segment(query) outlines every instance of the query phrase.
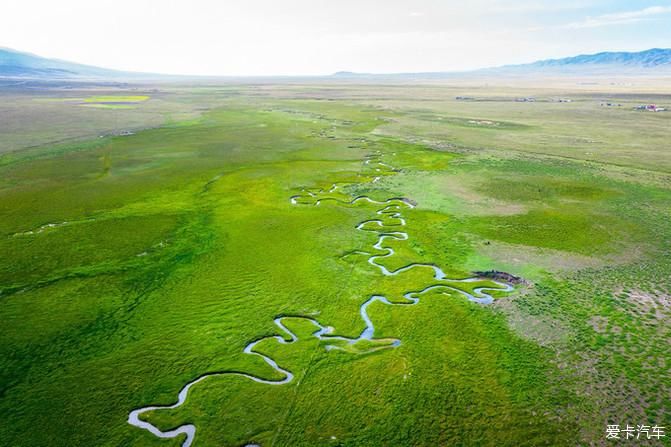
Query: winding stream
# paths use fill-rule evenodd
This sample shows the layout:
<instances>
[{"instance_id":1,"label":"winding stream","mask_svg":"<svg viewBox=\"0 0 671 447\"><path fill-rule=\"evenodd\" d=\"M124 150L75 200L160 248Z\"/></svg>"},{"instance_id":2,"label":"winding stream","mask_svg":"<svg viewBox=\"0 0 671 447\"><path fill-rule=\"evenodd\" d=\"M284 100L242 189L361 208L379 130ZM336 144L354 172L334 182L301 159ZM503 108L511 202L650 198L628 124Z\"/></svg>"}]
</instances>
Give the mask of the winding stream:
<instances>
[{"instance_id":1,"label":"winding stream","mask_svg":"<svg viewBox=\"0 0 671 447\"><path fill-rule=\"evenodd\" d=\"M288 336L288 340L282 335L268 336L249 343L244 349L245 354L258 356L282 377L274 381L245 373L223 371L206 373L187 383L178 393L177 400L174 404L149 406L136 409L129 413L128 423L134 426L148 431L159 438L175 438L182 435L187 435L181 447L190 447L195 439L196 426L192 424L185 424L169 431L162 431L152 424L141 419L143 414L149 411L175 409L186 401L190 388L211 377L227 375L244 377L255 382L270 385L282 385L290 382L295 378L292 372L283 368L273 359L255 350L256 346L263 341L272 339L281 344L292 344L299 338L285 326L284 321L290 319L307 321L316 327L312 335L318 339L337 342L339 344L326 344L326 350L342 349L342 343L352 345L362 341L385 341L389 343L367 349L369 351L400 346L401 341L397 339L374 339L375 327L368 313L369 306L376 302L392 306L411 306L419 303L421 295L436 290L457 292L469 300L481 304L491 304L494 299L487 291L511 292L514 288L509 284L489 279L475 277L456 279L448 278L442 269L434 264L420 263L413 263L391 271L379 262L396 254L394 249L384 243L389 240L406 241L410 238L407 233L399 230L407 224L401 210L414 208L414 204L408 199L397 197L380 202L365 196L358 196L349 201L327 196L338 189L340 185L334 184L327 190L304 190L303 194L292 196L289 201L293 205L305 205L318 206L329 201L346 206L353 206L360 202L366 202L383 207L375 212L379 218L362 221L355 228L359 231L372 232L378 234L373 253L359 251L351 252L368 256L368 263L378 269L384 276L394 276L413 269L431 269L436 282L420 290L407 292L403 296L406 302L393 302L380 295L373 295L360 306L360 316L366 326L357 338L332 335L333 328L323 325L313 318L301 316L283 316L275 319L274 323L282 333ZM364 165L375 164L374 175L367 178L373 183L378 181L383 173L393 171L392 167L379 161L377 154L365 158ZM475 287L470 293L457 287L459 283L483 282L484 280L494 286Z\"/></svg>"}]
</instances>

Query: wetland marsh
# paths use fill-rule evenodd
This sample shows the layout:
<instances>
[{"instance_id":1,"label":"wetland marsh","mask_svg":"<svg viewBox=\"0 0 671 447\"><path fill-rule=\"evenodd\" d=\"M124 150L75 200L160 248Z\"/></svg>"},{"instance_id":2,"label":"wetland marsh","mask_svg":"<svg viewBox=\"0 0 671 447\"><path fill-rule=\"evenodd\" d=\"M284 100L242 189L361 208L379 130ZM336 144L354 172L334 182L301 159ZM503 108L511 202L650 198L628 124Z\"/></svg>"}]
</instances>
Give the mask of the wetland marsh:
<instances>
[{"instance_id":1,"label":"wetland marsh","mask_svg":"<svg viewBox=\"0 0 671 447\"><path fill-rule=\"evenodd\" d=\"M670 426L671 152L668 147L671 113L637 113L632 107L639 102L671 103L671 96L644 90L634 94L612 86L535 88L478 86L309 83L85 90L62 93L11 92L12 98L34 111L42 132L25 141L26 124L0 123L5 144L0 155L0 381L1 438L10 446L216 446L583 445L602 442L607 423L645 423ZM86 108L92 127L82 130L82 108L66 98L88 98L81 103L131 107ZM523 279L513 286L473 273L498 270ZM625 105L616 109L599 106L604 97ZM513 99L532 95L539 101L521 104Z\"/></svg>"}]
</instances>

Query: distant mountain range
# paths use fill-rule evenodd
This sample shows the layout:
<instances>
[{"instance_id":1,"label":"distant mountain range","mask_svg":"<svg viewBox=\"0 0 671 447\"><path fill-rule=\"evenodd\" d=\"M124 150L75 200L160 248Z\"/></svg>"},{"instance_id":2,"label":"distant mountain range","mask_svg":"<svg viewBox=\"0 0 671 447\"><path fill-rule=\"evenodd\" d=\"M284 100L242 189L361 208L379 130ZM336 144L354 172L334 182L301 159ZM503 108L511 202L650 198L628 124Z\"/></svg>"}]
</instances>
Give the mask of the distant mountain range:
<instances>
[{"instance_id":1,"label":"distant mountain range","mask_svg":"<svg viewBox=\"0 0 671 447\"><path fill-rule=\"evenodd\" d=\"M658 75L671 75L671 49L651 49L639 52L608 52L557 59L543 60L528 64L502 66L467 72L400 73L390 74L377 74L346 72L339 72L330 76L331 78L354 79L400 78L405 79L434 79L484 75L509 75L513 76L528 75ZM65 81L110 80L108 81L162 79L179 77L154 74L126 72L85 65L54 59L50 59L9 49L0 48L0 79L50 81L48 80Z\"/></svg>"},{"instance_id":2,"label":"distant mountain range","mask_svg":"<svg viewBox=\"0 0 671 447\"><path fill-rule=\"evenodd\" d=\"M528 64L512 65L489 69L499 71L527 71L531 72L548 71L567 71L571 73L578 71L591 72L611 72L616 75L618 71L652 73L659 71L671 71L671 49L661 49L655 48L639 52L604 52L588 55L582 55L558 59L547 59Z\"/></svg>"},{"instance_id":3,"label":"distant mountain range","mask_svg":"<svg viewBox=\"0 0 671 447\"><path fill-rule=\"evenodd\" d=\"M671 75L671 49L659 49L655 48L639 52L604 52L588 55L582 55L558 59L548 59L526 64L510 65L488 68L466 72L397 73L384 75L348 72L337 72L333 76L343 78L368 78L379 77L414 78L418 79L425 78L439 79L469 76L506 75L514 76L575 75Z\"/></svg>"},{"instance_id":4,"label":"distant mountain range","mask_svg":"<svg viewBox=\"0 0 671 447\"><path fill-rule=\"evenodd\" d=\"M50 80L76 80L80 81L91 80L129 80L141 78L149 78L162 76L156 75L127 72L103 68L54 59L50 59L27 53L5 48L0 48L0 78L11 79Z\"/></svg>"}]
</instances>

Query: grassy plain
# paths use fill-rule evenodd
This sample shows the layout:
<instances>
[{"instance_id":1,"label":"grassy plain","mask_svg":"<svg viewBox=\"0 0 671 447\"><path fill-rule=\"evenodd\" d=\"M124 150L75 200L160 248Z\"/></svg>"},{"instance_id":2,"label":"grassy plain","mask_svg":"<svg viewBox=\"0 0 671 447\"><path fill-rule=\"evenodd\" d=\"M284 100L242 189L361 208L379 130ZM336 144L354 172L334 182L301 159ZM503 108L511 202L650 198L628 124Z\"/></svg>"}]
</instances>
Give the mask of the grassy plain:
<instances>
[{"instance_id":1,"label":"grassy plain","mask_svg":"<svg viewBox=\"0 0 671 447\"><path fill-rule=\"evenodd\" d=\"M333 182L352 181L344 192L382 200L403 195L418 204L405 214L410 241L397 244L394 269L408 262L434 262L451 275L465 277L475 270L500 269L527 279L514 293L485 308L453 295L429 294L417 307L372 307L377 336L402 339L400 348L366 354L326 351L299 320L291 328L303 337L293 345L264 344L261 349L298 378L286 386L261 385L239 377L224 376L201 382L177 410L152 412L147 418L164 430L189 422L198 426L194 445L333 446L466 445L604 445L606 423L671 425L671 283L671 152L669 148L671 113L633 112L634 103L671 101L668 95L608 87L572 88L358 85L263 85L163 88L132 110L87 110L100 129L141 130L134 134L24 148L34 143L24 135L43 132L41 142L88 135L75 125L83 109L61 102L34 101L35 94L12 93L13 110L40 114L60 110L60 131L20 124L2 129L15 150L0 156L0 382L1 440L12 446L178 446L181 440L162 440L125 422L131 409L152 404L171 404L184 384L205 372L237 370L273 379L275 373L261 359L241 353L248 342L278 332L272 321L279 315L308 315L350 337L364 329L358 307L374 293L397 299L428 279L421 272L385 278L352 251L369 250L376 238L354 229L358 222L376 217L374 205L294 207L288 199L303 188L328 188ZM366 171L363 158L376 152L398 171L374 183L357 181ZM134 91L112 91L98 96L138 96ZM159 100L179 119L165 119ZM513 98L535 96L534 103L513 102ZM604 99L624 104L619 107L600 106ZM87 91L67 93L83 99L94 94ZM552 101L570 96L571 104ZM154 118L138 118L143 109Z\"/></svg>"}]
</instances>

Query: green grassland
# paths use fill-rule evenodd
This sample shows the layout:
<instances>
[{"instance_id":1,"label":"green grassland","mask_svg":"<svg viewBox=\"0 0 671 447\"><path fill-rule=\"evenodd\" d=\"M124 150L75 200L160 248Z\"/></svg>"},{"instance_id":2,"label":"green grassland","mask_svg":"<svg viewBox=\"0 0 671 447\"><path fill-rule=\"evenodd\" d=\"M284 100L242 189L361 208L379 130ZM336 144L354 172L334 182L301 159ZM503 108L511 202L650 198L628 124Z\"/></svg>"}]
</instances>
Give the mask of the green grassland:
<instances>
[{"instance_id":1,"label":"green grassland","mask_svg":"<svg viewBox=\"0 0 671 447\"><path fill-rule=\"evenodd\" d=\"M69 145L85 143L94 138L117 135L195 119L205 110L224 102L229 94L225 91L217 95L207 94L197 90L165 89L138 86L132 90L108 87L93 87L84 90L56 89L38 89L26 91L0 90L0 136L0 155L19 150L33 152L45 150L51 154L54 145Z\"/></svg>"},{"instance_id":2,"label":"green grassland","mask_svg":"<svg viewBox=\"0 0 671 447\"><path fill-rule=\"evenodd\" d=\"M279 316L309 316L352 338L364 329L358 307L376 293L400 303L403 294L431 283L427 269L384 277L358 251L370 251L376 236L354 229L359 222L375 218L379 206L364 203L348 206L325 200L320 206L291 206L290 196L342 184L334 199L366 195L378 201L405 196L418 206L403 212L410 240L389 242L398 253L383 263L391 270L413 262L439 264L449 276L463 278L475 271L499 269L525 278L512 294L499 294L489 307L470 302L456 293L427 293L417 306L371 306L376 338L401 339L396 349L327 351L304 319L288 323L300 340L287 345L265 340L258 348L297 376L287 385L265 385L228 374L210 378L193 387L184 406L147 413L145 419L165 431L189 422L197 427L194 446L444 446L601 445L607 423L671 425L671 282L671 159L668 140L671 114L635 113L629 106L639 101L661 102L652 94L621 98L626 108L601 108L600 99L617 93L533 90L539 98L572 95L574 103L511 101L530 92L477 88L478 102L455 101L462 88L437 86L255 85L165 89L146 101L117 98L141 96L129 90L95 95L94 103L137 102L137 109L89 109L102 130L116 119L148 124L133 134L59 143L60 135L47 130L40 141L52 143L0 155L0 395L0 440L11 446L178 446L184 439L162 440L127 423L128 413L138 407L173 404L184 384L207 372L240 371L275 380L278 374L258 357L242 354L248 342L279 333L272 320ZM15 100L36 109L60 110L73 121L82 108L55 101L33 101L29 94ZM373 153L395 170L377 174L362 162ZM17 126L4 129L16 150L28 127ZM145 106L163 119L134 121ZM72 92L72 97L91 98L90 92ZM67 136L88 135L75 128Z\"/></svg>"}]
</instances>

